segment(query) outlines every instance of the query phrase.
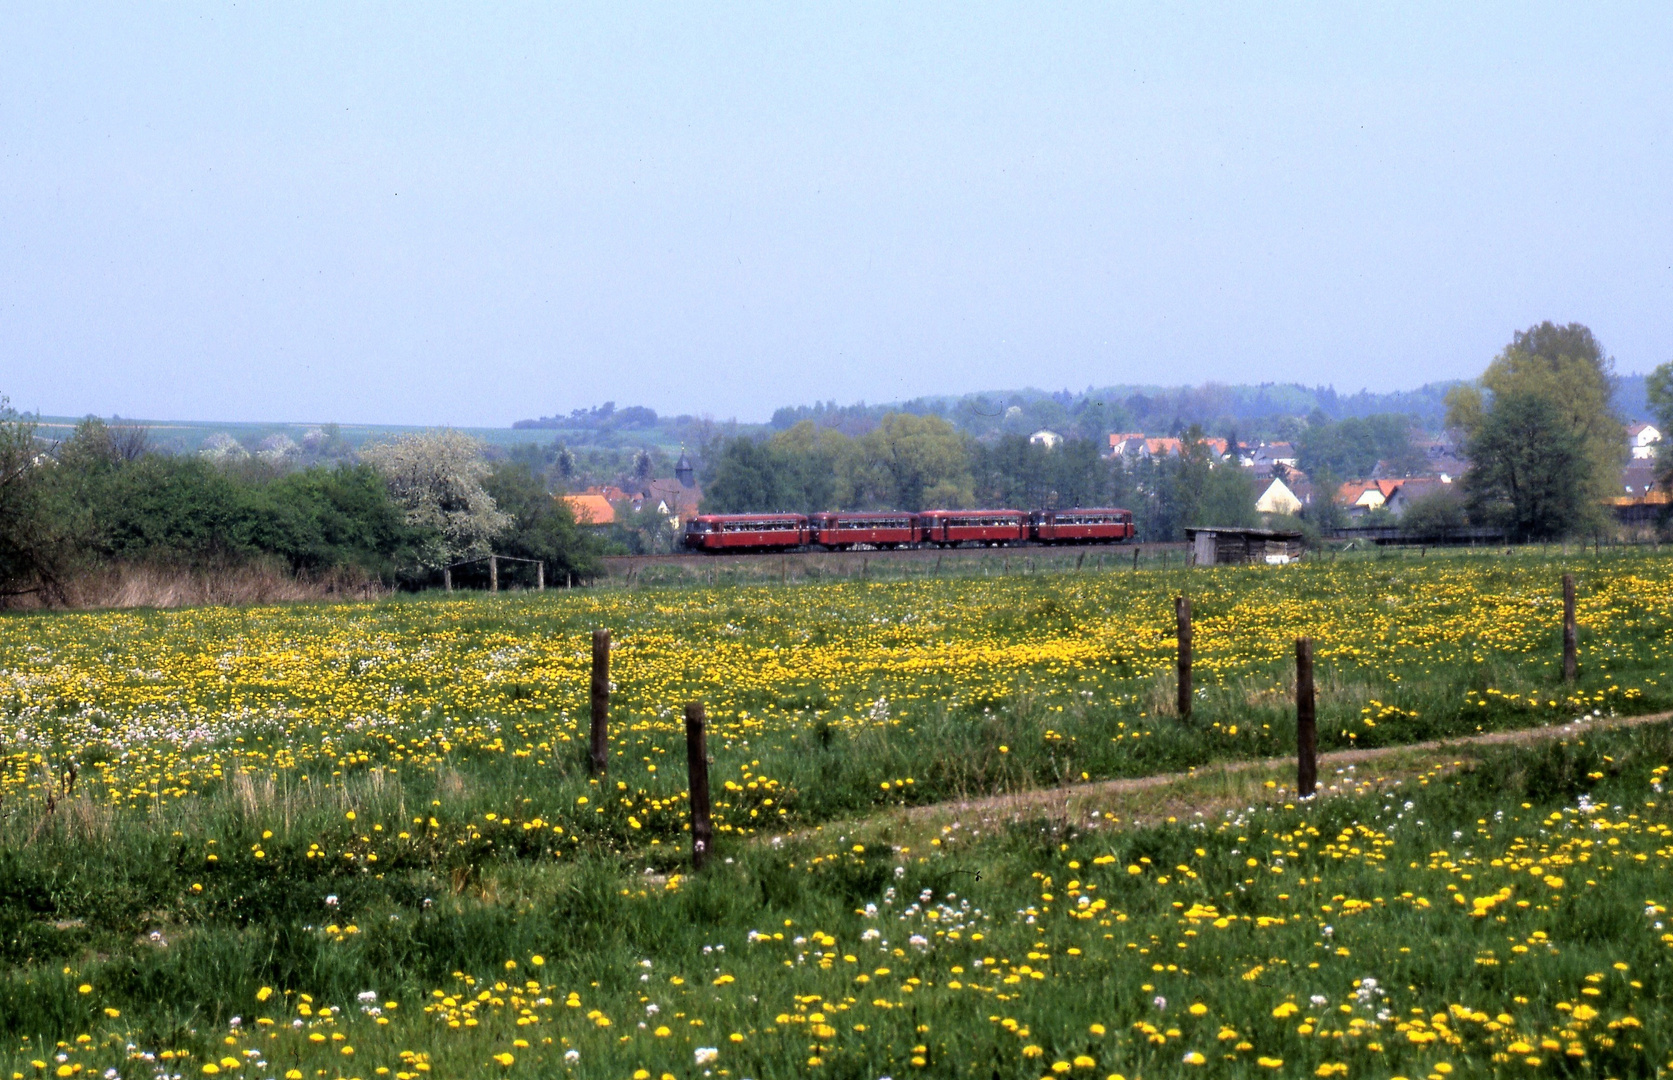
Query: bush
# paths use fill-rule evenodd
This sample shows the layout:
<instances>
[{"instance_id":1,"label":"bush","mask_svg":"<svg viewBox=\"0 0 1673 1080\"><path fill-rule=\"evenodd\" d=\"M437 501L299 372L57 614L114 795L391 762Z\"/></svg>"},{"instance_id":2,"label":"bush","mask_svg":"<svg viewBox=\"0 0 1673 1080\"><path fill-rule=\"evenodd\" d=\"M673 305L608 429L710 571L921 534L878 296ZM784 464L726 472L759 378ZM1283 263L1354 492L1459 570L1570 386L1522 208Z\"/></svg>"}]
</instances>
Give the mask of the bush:
<instances>
[{"instance_id":1,"label":"bush","mask_svg":"<svg viewBox=\"0 0 1673 1080\"><path fill-rule=\"evenodd\" d=\"M1443 486L1412 501L1400 518L1399 525L1402 533L1411 536L1441 536L1466 527L1468 520L1465 502L1459 493L1450 486Z\"/></svg>"},{"instance_id":2,"label":"bush","mask_svg":"<svg viewBox=\"0 0 1673 1080\"><path fill-rule=\"evenodd\" d=\"M543 561L552 580L566 574L581 578L595 576L600 570L598 546L591 536L577 524L567 503L549 493L527 462L497 464L484 480L484 487L501 512L510 516L511 526L494 543L495 552L502 554Z\"/></svg>"}]
</instances>

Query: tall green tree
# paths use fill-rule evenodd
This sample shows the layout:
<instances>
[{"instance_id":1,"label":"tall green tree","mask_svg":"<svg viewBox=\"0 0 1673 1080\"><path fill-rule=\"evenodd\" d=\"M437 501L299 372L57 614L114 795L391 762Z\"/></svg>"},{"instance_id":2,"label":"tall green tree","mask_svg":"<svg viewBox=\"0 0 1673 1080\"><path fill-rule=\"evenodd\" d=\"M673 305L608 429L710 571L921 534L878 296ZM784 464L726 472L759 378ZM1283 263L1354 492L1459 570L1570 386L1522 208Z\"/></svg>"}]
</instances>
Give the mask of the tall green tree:
<instances>
[{"instance_id":1,"label":"tall green tree","mask_svg":"<svg viewBox=\"0 0 1673 1080\"><path fill-rule=\"evenodd\" d=\"M1214 461L1211 449L1202 442L1202 430L1193 424L1182 436L1183 450L1179 456L1156 463L1145 480L1148 491L1145 518L1139 523L1147 539L1180 540L1188 526L1248 527L1259 523L1255 487L1249 474L1234 464Z\"/></svg>"},{"instance_id":2,"label":"tall green tree","mask_svg":"<svg viewBox=\"0 0 1673 1080\"><path fill-rule=\"evenodd\" d=\"M1043 445L1031 443L1027 436L1013 433L999 436L995 441L976 444L972 455L976 500L988 506L1025 508L1044 507L1055 500L1056 486L1051 450Z\"/></svg>"},{"instance_id":3,"label":"tall green tree","mask_svg":"<svg viewBox=\"0 0 1673 1080\"><path fill-rule=\"evenodd\" d=\"M1613 364L1588 328L1575 322L1561 327L1548 321L1515 334L1511 343L1492 361L1477 384L1455 388L1448 396L1448 424L1464 433L1476 479L1465 487L1478 513L1492 509L1496 518L1512 522L1519 535L1558 536L1602 527L1607 499L1615 493L1626 453L1624 425L1611 406ZM1547 438L1545 446L1517 448L1508 435L1518 431ZM1491 423L1494 412L1507 407L1511 410L1500 424ZM1530 467L1552 470L1547 479L1526 472ZM1554 484L1571 485L1573 490L1556 490Z\"/></svg>"},{"instance_id":4,"label":"tall green tree","mask_svg":"<svg viewBox=\"0 0 1673 1080\"><path fill-rule=\"evenodd\" d=\"M976 501L986 505L1029 509L1103 506L1122 502L1129 494L1128 474L1116 461L1102 456L1100 443L1092 439L1070 438L1053 447L1031 442L1025 435L1007 434L994 441L976 444L971 453Z\"/></svg>"},{"instance_id":5,"label":"tall green tree","mask_svg":"<svg viewBox=\"0 0 1673 1080\"><path fill-rule=\"evenodd\" d=\"M796 495L785 482L784 463L770 445L746 436L737 436L724 441L715 457L713 477L705 487L702 508L707 513L785 512L795 509Z\"/></svg>"},{"instance_id":6,"label":"tall green tree","mask_svg":"<svg viewBox=\"0 0 1673 1080\"><path fill-rule=\"evenodd\" d=\"M1326 469L1337 475L1357 478L1370 476L1379 462L1386 462L1389 474L1399 476L1411 475L1424 467L1423 455L1412 445L1411 418L1395 414L1381 414L1332 422L1316 409L1297 445L1299 465L1309 476Z\"/></svg>"},{"instance_id":7,"label":"tall green tree","mask_svg":"<svg viewBox=\"0 0 1673 1080\"><path fill-rule=\"evenodd\" d=\"M1338 500L1340 479L1328 466L1308 476L1314 492L1312 500L1302 514L1321 534L1347 525L1347 511Z\"/></svg>"},{"instance_id":8,"label":"tall green tree","mask_svg":"<svg viewBox=\"0 0 1673 1080\"><path fill-rule=\"evenodd\" d=\"M835 509L852 504L854 500L852 477L853 459L856 452L855 441L835 428L819 425L810 420L801 420L786 430L775 433L767 443L778 463L782 493L787 505L800 512L811 513Z\"/></svg>"},{"instance_id":9,"label":"tall green tree","mask_svg":"<svg viewBox=\"0 0 1673 1080\"><path fill-rule=\"evenodd\" d=\"M1597 503L1592 500L1588 472L1592 467L1583 435L1576 431L1562 407L1545 395L1522 389L1499 393L1472 430L1466 449L1473 464L1462 480L1473 518L1503 526L1520 540L1544 540L1568 535L1596 520Z\"/></svg>"},{"instance_id":10,"label":"tall green tree","mask_svg":"<svg viewBox=\"0 0 1673 1080\"><path fill-rule=\"evenodd\" d=\"M957 508L969 506L973 498L973 480L970 469L970 454L965 438L943 417L894 412L885 415L877 427L860 438L855 484L856 501L865 506L912 511L934 508Z\"/></svg>"}]
</instances>

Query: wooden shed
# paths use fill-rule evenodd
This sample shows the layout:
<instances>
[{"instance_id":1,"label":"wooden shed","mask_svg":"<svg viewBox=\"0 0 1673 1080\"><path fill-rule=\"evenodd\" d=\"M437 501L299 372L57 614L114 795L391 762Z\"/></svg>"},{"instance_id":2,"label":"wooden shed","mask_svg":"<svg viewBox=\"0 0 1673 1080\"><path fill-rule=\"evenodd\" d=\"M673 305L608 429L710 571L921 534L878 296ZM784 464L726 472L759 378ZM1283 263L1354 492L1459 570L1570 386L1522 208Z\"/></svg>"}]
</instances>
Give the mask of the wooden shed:
<instances>
[{"instance_id":1,"label":"wooden shed","mask_svg":"<svg viewBox=\"0 0 1673 1080\"><path fill-rule=\"evenodd\" d=\"M1268 529L1191 527L1184 530L1190 546L1192 565L1223 565L1253 563L1280 565L1300 560L1305 550L1302 534Z\"/></svg>"}]
</instances>

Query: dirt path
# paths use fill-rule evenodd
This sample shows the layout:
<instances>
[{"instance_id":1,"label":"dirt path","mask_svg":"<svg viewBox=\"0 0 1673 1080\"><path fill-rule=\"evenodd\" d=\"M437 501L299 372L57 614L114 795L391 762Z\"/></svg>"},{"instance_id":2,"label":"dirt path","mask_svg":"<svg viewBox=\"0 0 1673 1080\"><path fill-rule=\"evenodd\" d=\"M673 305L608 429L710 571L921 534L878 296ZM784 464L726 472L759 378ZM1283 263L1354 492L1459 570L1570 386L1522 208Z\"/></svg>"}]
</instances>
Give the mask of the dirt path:
<instances>
[{"instance_id":1,"label":"dirt path","mask_svg":"<svg viewBox=\"0 0 1673 1080\"><path fill-rule=\"evenodd\" d=\"M1271 758L1209 766L1187 772L1085 783L1058 788L915 807L903 813L906 824L921 826L950 817L973 817L984 820L1043 815L1079 819L1098 806L1130 801L1132 796L1153 793L1156 797L1148 817L1167 814L1166 789L1186 785L1211 788L1209 803L1193 802L1190 809L1201 811L1221 802L1245 802L1252 786L1247 781L1255 775L1288 770L1293 778L1293 758ZM1359 766L1383 762L1414 772L1421 758L1450 755L1480 747L1532 743L1594 731L1638 726L1673 720L1673 711L1637 716L1575 721L1567 724L1376 748L1337 751L1319 755L1320 794L1335 794L1340 786L1362 790L1362 777L1347 785L1329 785L1329 777L1337 771L1356 771ZM1269 797L1285 790L1277 787Z\"/></svg>"}]
</instances>

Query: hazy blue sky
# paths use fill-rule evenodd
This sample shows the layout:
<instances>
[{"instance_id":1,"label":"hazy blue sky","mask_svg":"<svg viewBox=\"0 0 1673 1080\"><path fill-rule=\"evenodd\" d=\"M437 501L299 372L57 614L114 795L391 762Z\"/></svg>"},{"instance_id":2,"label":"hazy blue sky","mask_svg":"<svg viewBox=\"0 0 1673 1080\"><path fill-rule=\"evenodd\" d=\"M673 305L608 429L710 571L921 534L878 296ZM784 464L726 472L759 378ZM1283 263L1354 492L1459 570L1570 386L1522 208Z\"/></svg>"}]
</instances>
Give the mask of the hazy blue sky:
<instances>
[{"instance_id":1,"label":"hazy blue sky","mask_svg":"<svg viewBox=\"0 0 1673 1080\"><path fill-rule=\"evenodd\" d=\"M760 420L776 405L1008 387L1275 380L1387 389L1476 374L1514 330L1545 318L1586 321L1629 372L1673 359L1673 5L987 5L674 6L26 4L0 1L0 391L28 410L173 418L494 424L605 401Z\"/></svg>"}]
</instances>

